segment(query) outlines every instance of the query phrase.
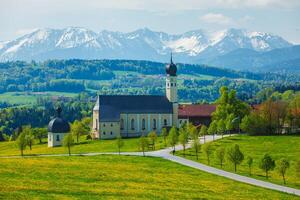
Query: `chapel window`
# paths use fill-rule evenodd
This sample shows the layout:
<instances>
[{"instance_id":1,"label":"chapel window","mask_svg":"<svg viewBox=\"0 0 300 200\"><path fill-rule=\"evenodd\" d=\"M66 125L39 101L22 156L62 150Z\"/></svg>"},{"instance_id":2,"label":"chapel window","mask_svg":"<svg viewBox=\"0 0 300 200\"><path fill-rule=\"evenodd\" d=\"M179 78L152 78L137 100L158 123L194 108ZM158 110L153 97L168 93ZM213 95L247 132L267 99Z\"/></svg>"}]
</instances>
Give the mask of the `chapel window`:
<instances>
[{"instance_id":1,"label":"chapel window","mask_svg":"<svg viewBox=\"0 0 300 200\"><path fill-rule=\"evenodd\" d=\"M153 119L153 129L156 129L156 119Z\"/></svg>"},{"instance_id":2,"label":"chapel window","mask_svg":"<svg viewBox=\"0 0 300 200\"><path fill-rule=\"evenodd\" d=\"M167 126L167 119L164 119L164 126Z\"/></svg>"},{"instance_id":3,"label":"chapel window","mask_svg":"<svg viewBox=\"0 0 300 200\"><path fill-rule=\"evenodd\" d=\"M131 129L134 130L135 128L135 124L133 123L135 123L133 118L132 120L131 118Z\"/></svg>"},{"instance_id":4,"label":"chapel window","mask_svg":"<svg viewBox=\"0 0 300 200\"><path fill-rule=\"evenodd\" d=\"M120 127L122 131L124 128L124 119L121 119L120 123Z\"/></svg>"},{"instance_id":5,"label":"chapel window","mask_svg":"<svg viewBox=\"0 0 300 200\"><path fill-rule=\"evenodd\" d=\"M142 130L145 130L145 119L142 119Z\"/></svg>"},{"instance_id":6,"label":"chapel window","mask_svg":"<svg viewBox=\"0 0 300 200\"><path fill-rule=\"evenodd\" d=\"M56 135L56 141L60 141L60 139L59 135Z\"/></svg>"}]
</instances>

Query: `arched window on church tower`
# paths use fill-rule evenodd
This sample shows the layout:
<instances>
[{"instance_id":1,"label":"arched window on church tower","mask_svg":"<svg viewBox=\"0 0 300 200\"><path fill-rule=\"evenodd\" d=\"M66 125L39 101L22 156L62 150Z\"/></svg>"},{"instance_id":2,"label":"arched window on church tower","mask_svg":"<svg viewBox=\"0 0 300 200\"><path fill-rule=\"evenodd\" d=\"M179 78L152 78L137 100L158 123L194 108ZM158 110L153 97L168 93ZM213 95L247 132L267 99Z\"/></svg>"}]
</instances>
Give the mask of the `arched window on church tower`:
<instances>
[{"instance_id":1,"label":"arched window on church tower","mask_svg":"<svg viewBox=\"0 0 300 200\"><path fill-rule=\"evenodd\" d=\"M133 118L132 120L131 118L131 129L134 130L135 128L135 124L133 123L135 123Z\"/></svg>"},{"instance_id":2,"label":"arched window on church tower","mask_svg":"<svg viewBox=\"0 0 300 200\"><path fill-rule=\"evenodd\" d=\"M145 130L145 119L142 119L142 130Z\"/></svg>"},{"instance_id":3,"label":"arched window on church tower","mask_svg":"<svg viewBox=\"0 0 300 200\"><path fill-rule=\"evenodd\" d=\"M120 127L122 131L124 128L124 119L121 119L120 122Z\"/></svg>"},{"instance_id":4,"label":"arched window on church tower","mask_svg":"<svg viewBox=\"0 0 300 200\"><path fill-rule=\"evenodd\" d=\"M156 127L156 119L153 119L153 128L155 131Z\"/></svg>"}]
</instances>

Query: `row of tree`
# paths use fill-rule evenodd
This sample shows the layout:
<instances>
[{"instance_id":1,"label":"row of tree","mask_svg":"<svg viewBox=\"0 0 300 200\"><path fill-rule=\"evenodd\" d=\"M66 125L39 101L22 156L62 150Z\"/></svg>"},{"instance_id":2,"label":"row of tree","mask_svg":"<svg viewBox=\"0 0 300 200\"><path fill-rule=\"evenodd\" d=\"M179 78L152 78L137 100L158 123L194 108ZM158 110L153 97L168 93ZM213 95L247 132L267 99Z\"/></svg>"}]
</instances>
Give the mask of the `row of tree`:
<instances>
[{"instance_id":1,"label":"row of tree","mask_svg":"<svg viewBox=\"0 0 300 200\"><path fill-rule=\"evenodd\" d=\"M279 99L270 97L260 105L255 105L251 113L245 116L242 120L241 126L242 130L248 133L253 134L282 134L295 133L299 132L300 122L300 93L292 93L289 98L283 99Z\"/></svg>"}]
</instances>

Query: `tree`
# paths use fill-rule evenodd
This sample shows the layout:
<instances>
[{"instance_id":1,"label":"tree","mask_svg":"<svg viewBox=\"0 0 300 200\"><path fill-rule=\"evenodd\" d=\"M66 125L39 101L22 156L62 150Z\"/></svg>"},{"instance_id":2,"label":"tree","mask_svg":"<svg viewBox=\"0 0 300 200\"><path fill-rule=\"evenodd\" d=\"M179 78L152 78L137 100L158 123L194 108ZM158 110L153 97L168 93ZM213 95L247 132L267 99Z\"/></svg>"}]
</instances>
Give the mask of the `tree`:
<instances>
[{"instance_id":1,"label":"tree","mask_svg":"<svg viewBox=\"0 0 300 200\"><path fill-rule=\"evenodd\" d=\"M80 135L82 135L86 133L87 131L84 126L80 121L76 120L75 120L71 126L71 132L76 138L77 143L78 143Z\"/></svg>"},{"instance_id":2,"label":"tree","mask_svg":"<svg viewBox=\"0 0 300 200\"><path fill-rule=\"evenodd\" d=\"M252 168L253 162L253 158L250 156L248 156L247 159L247 163L249 170L249 174L251 175Z\"/></svg>"},{"instance_id":3,"label":"tree","mask_svg":"<svg viewBox=\"0 0 300 200\"><path fill-rule=\"evenodd\" d=\"M299 179L300 177L300 159L296 164L296 175Z\"/></svg>"},{"instance_id":4,"label":"tree","mask_svg":"<svg viewBox=\"0 0 300 200\"><path fill-rule=\"evenodd\" d=\"M216 151L215 153L217 158L218 158L220 163L221 169L223 167L223 163L225 158L225 148L223 147L219 147Z\"/></svg>"},{"instance_id":5,"label":"tree","mask_svg":"<svg viewBox=\"0 0 300 200\"><path fill-rule=\"evenodd\" d=\"M34 136L30 127L26 128L22 129L25 131L26 131L25 139L28 146L29 146L30 150L32 150L32 146L34 142Z\"/></svg>"},{"instance_id":6,"label":"tree","mask_svg":"<svg viewBox=\"0 0 300 200\"><path fill-rule=\"evenodd\" d=\"M213 139L214 141L214 136L217 131L217 121L213 120L215 121L212 121L208 129L208 133L209 135L213 135Z\"/></svg>"},{"instance_id":7,"label":"tree","mask_svg":"<svg viewBox=\"0 0 300 200\"><path fill-rule=\"evenodd\" d=\"M168 137L169 144L173 147L173 156L175 153L175 145L176 145L178 141L178 137L176 127L173 126L170 131Z\"/></svg>"},{"instance_id":8,"label":"tree","mask_svg":"<svg viewBox=\"0 0 300 200\"><path fill-rule=\"evenodd\" d=\"M25 132L21 132L23 133L19 134L18 139L17 137L16 143L18 147L21 152L21 156L23 156L23 152L25 149L27 145L26 138L25 139L26 134Z\"/></svg>"},{"instance_id":9,"label":"tree","mask_svg":"<svg viewBox=\"0 0 300 200\"><path fill-rule=\"evenodd\" d=\"M92 122L92 118L90 117L86 117L82 119L81 122L85 130L83 133L84 134L89 134L91 131Z\"/></svg>"},{"instance_id":10,"label":"tree","mask_svg":"<svg viewBox=\"0 0 300 200\"><path fill-rule=\"evenodd\" d=\"M64 136L63 142L63 146L68 148L69 157L71 154L71 148L74 144L73 135L72 133L68 133L68 134Z\"/></svg>"},{"instance_id":11,"label":"tree","mask_svg":"<svg viewBox=\"0 0 300 200\"><path fill-rule=\"evenodd\" d=\"M284 184L286 184L285 176L286 172L286 171L290 166L290 164L288 160L284 158L282 158L279 162L278 171L281 176L282 176Z\"/></svg>"},{"instance_id":12,"label":"tree","mask_svg":"<svg viewBox=\"0 0 300 200\"><path fill-rule=\"evenodd\" d=\"M266 175L267 180L268 178L268 173L269 171L274 169L275 167L275 162L269 154L265 154L261 160L259 164L259 168L265 171Z\"/></svg>"},{"instance_id":13,"label":"tree","mask_svg":"<svg viewBox=\"0 0 300 200\"><path fill-rule=\"evenodd\" d=\"M231 134L231 132L234 128L234 121L236 117L235 117L233 113L229 115L228 115L225 121L225 128L228 133Z\"/></svg>"},{"instance_id":14,"label":"tree","mask_svg":"<svg viewBox=\"0 0 300 200\"><path fill-rule=\"evenodd\" d=\"M32 130L34 135L36 139L38 139L40 144L42 143L42 139L47 137L47 129L45 128L33 128Z\"/></svg>"},{"instance_id":15,"label":"tree","mask_svg":"<svg viewBox=\"0 0 300 200\"><path fill-rule=\"evenodd\" d=\"M234 169L236 173L237 170L237 165L241 164L244 159L244 155L243 154L240 150L239 145L238 146L237 144L232 147L228 149L227 153L227 157L230 162L234 164Z\"/></svg>"},{"instance_id":16,"label":"tree","mask_svg":"<svg viewBox=\"0 0 300 200\"><path fill-rule=\"evenodd\" d=\"M179 141L181 145L182 143L184 154L185 157L185 153L186 145L188 141L188 135L187 131L183 128L180 128L179 131Z\"/></svg>"},{"instance_id":17,"label":"tree","mask_svg":"<svg viewBox=\"0 0 300 200\"><path fill-rule=\"evenodd\" d=\"M189 134L192 138L194 140L198 139L199 135L197 129L194 125L191 124L189 127Z\"/></svg>"},{"instance_id":18,"label":"tree","mask_svg":"<svg viewBox=\"0 0 300 200\"><path fill-rule=\"evenodd\" d=\"M119 154L120 156L120 151L121 149L124 145L124 141L123 141L121 136L119 133L116 139L116 145L118 149Z\"/></svg>"},{"instance_id":19,"label":"tree","mask_svg":"<svg viewBox=\"0 0 300 200\"><path fill-rule=\"evenodd\" d=\"M167 139L168 133L166 128L162 128L161 134L163 137L165 148L167 145Z\"/></svg>"},{"instance_id":20,"label":"tree","mask_svg":"<svg viewBox=\"0 0 300 200\"><path fill-rule=\"evenodd\" d=\"M153 144L153 148L155 151L155 143L157 139L157 135L155 131L152 131L148 134L148 138L150 139L152 146Z\"/></svg>"},{"instance_id":21,"label":"tree","mask_svg":"<svg viewBox=\"0 0 300 200\"><path fill-rule=\"evenodd\" d=\"M217 130L218 134L221 134L222 136L223 139L223 135L226 129L226 127L225 123L223 119L220 119L217 123Z\"/></svg>"},{"instance_id":22,"label":"tree","mask_svg":"<svg viewBox=\"0 0 300 200\"><path fill-rule=\"evenodd\" d=\"M204 142L205 144L205 136L207 135L208 131L208 129L206 125L202 125L200 131L200 136L203 136Z\"/></svg>"},{"instance_id":23,"label":"tree","mask_svg":"<svg viewBox=\"0 0 300 200\"><path fill-rule=\"evenodd\" d=\"M145 150L148 145L148 141L147 138L143 137L145 136L143 135L140 137L139 146L143 153L143 156L145 156Z\"/></svg>"},{"instance_id":24,"label":"tree","mask_svg":"<svg viewBox=\"0 0 300 200\"><path fill-rule=\"evenodd\" d=\"M205 143L203 146L203 151L207 159L208 166L210 163L210 157L212 153L211 148L211 144L209 143Z\"/></svg>"},{"instance_id":25,"label":"tree","mask_svg":"<svg viewBox=\"0 0 300 200\"><path fill-rule=\"evenodd\" d=\"M200 143L198 139L194 140L193 141L193 146L192 146L195 151L196 157L197 161L198 159L198 154L201 148L201 147Z\"/></svg>"}]
</instances>

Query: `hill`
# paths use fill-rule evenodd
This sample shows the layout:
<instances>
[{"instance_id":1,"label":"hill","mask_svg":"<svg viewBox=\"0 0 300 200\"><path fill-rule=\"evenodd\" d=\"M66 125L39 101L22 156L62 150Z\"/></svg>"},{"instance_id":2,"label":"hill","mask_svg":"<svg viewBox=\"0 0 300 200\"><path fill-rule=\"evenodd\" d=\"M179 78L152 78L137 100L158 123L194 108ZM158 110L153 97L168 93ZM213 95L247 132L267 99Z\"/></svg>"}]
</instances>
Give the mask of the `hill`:
<instances>
[{"instance_id":1,"label":"hill","mask_svg":"<svg viewBox=\"0 0 300 200\"><path fill-rule=\"evenodd\" d=\"M265 72L289 72L294 73L300 71L300 45L295 45L295 46L284 48L275 49L270 51L264 52L259 52L249 49L238 49L221 56L219 56L210 60L204 60L201 62L216 66L224 67L231 69L249 71L253 71L253 70Z\"/></svg>"},{"instance_id":2,"label":"hill","mask_svg":"<svg viewBox=\"0 0 300 200\"><path fill-rule=\"evenodd\" d=\"M165 95L165 63L152 62L148 61L122 60L82 60L74 59L72 60L50 60L43 62L32 62L28 63L19 61L13 62L0 63L0 93L5 95L0 102L4 99L9 99L14 92L22 93L23 92L43 93L64 92L72 93L89 92L91 96L95 95L97 92L103 94L154 94ZM276 86L281 79L280 85L291 84L295 84L299 79L298 75L290 76L279 74L273 74L242 72L235 71L227 69L221 69L202 65L184 64L178 63L179 97L181 101L214 101L217 97L219 92L219 88L224 85L232 89L236 89L241 98L248 99L257 93L262 88L268 86Z\"/></svg>"}]
</instances>

